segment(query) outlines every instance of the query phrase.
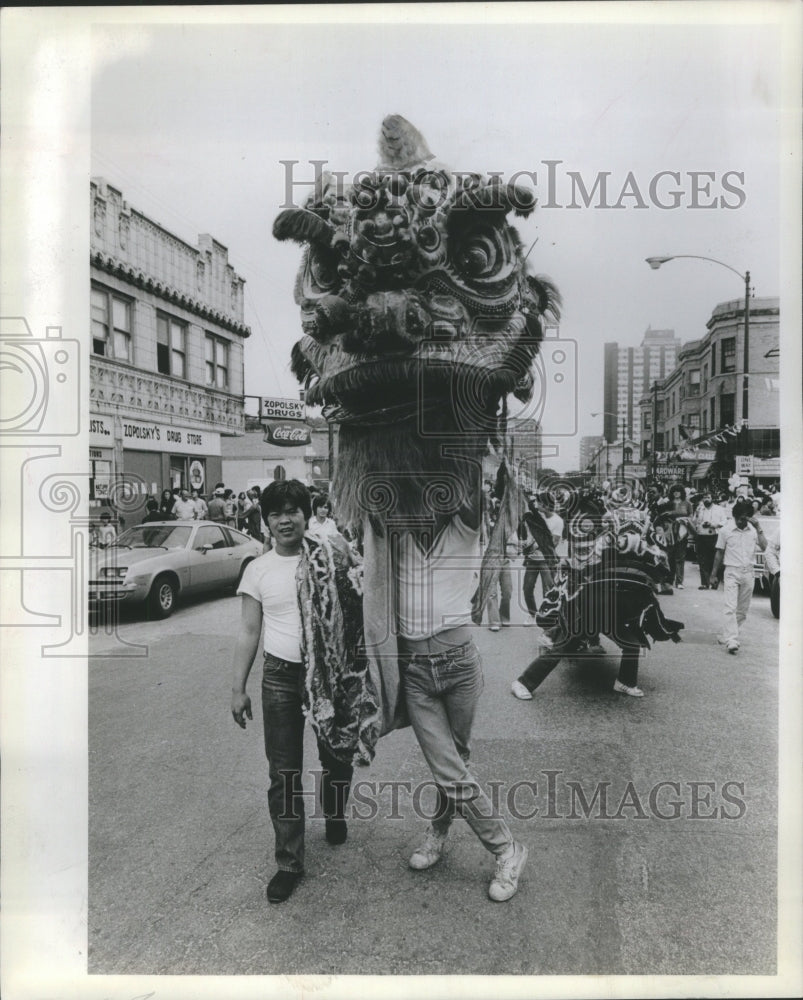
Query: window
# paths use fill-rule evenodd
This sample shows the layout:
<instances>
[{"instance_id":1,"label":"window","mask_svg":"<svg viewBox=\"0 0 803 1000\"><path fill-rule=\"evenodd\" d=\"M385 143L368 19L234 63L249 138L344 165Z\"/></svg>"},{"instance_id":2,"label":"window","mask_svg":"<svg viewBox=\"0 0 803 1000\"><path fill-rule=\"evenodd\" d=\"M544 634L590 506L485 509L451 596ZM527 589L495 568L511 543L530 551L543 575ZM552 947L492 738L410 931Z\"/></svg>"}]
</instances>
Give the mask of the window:
<instances>
[{"instance_id":1,"label":"window","mask_svg":"<svg viewBox=\"0 0 803 1000\"><path fill-rule=\"evenodd\" d=\"M632 448L626 447L623 452L623 460L625 464L632 464L633 459L633 455Z\"/></svg>"},{"instance_id":2,"label":"window","mask_svg":"<svg viewBox=\"0 0 803 1000\"><path fill-rule=\"evenodd\" d=\"M664 443L664 432L655 432L655 445L656 451L663 450L665 446Z\"/></svg>"},{"instance_id":3,"label":"window","mask_svg":"<svg viewBox=\"0 0 803 1000\"><path fill-rule=\"evenodd\" d=\"M716 397L710 399L710 419L709 424L712 431L717 427L716 418Z\"/></svg>"},{"instance_id":4,"label":"window","mask_svg":"<svg viewBox=\"0 0 803 1000\"><path fill-rule=\"evenodd\" d=\"M186 374L185 358L186 354L186 324L164 314L157 313L157 370L162 374L185 378Z\"/></svg>"},{"instance_id":5,"label":"window","mask_svg":"<svg viewBox=\"0 0 803 1000\"><path fill-rule=\"evenodd\" d=\"M712 343L711 350L711 375L713 378L716 374L716 345Z\"/></svg>"},{"instance_id":6,"label":"window","mask_svg":"<svg viewBox=\"0 0 803 1000\"><path fill-rule=\"evenodd\" d=\"M735 338L726 338L721 341L721 372L735 371L736 343Z\"/></svg>"},{"instance_id":7,"label":"window","mask_svg":"<svg viewBox=\"0 0 803 1000\"><path fill-rule=\"evenodd\" d=\"M225 340L208 333L205 340L206 386L227 390L229 386L228 378L229 362L229 343Z\"/></svg>"},{"instance_id":8,"label":"window","mask_svg":"<svg viewBox=\"0 0 803 1000\"><path fill-rule=\"evenodd\" d=\"M651 429L651 417L649 411L644 411L643 416L642 425L643 429L647 430Z\"/></svg>"},{"instance_id":9,"label":"window","mask_svg":"<svg viewBox=\"0 0 803 1000\"><path fill-rule=\"evenodd\" d=\"M707 389L708 381L708 366L707 364L703 366L702 379L702 390L704 393Z\"/></svg>"},{"instance_id":10,"label":"window","mask_svg":"<svg viewBox=\"0 0 803 1000\"><path fill-rule=\"evenodd\" d=\"M91 290L91 318L92 352L97 355L127 362L131 362L132 306L131 300L119 296L102 287L92 285Z\"/></svg>"},{"instance_id":11,"label":"window","mask_svg":"<svg viewBox=\"0 0 803 1000\"><path fill-rule=\"evenodd\" d=\"M700 426L700 413L688 413L686 420L686 424L689 429L699 430Z\"/></svg>"},{"instance_id":12,"label":"window","mask_svg":"<svg viewBox=\"0 0 803 1000\"><path fill-rule=\"evenodd\" d=\"M735 393L722 393L720 396L720 419L722 426L730 425L734 422L735 412Z\"/></svg>"},{"instance_id":13,"label":"window","mask_svg":"<svg viewBox=\"0 0 803 1000\"><path fill-rule=\"evenodd\" d=\"M688 395L696 395L700 393L701 373L699 369L689 371Z\"/></svg>"},{"instance_id":14,"label":"window","mask_svg":"<svg viewBox=\"0 0 803 1000\"><path fill-rule=\"evenodd\" d=\"M659 421L663 420L664 416L664 400L657 400L656 413L656 420Z\"/></svg>"},{"instance_id":15,"label":"window","mask_svg":"<svg viewBox=\"0 0 803 1000\"><path fill-rule=\"evenodd\" d=\"M208 544L214 549L220 549L230 547L226 537L220 527L216 526L203 526L198 529L193 544L193 549L197 551L202 550L204 546Z\"/></svg>"}]
</instances>

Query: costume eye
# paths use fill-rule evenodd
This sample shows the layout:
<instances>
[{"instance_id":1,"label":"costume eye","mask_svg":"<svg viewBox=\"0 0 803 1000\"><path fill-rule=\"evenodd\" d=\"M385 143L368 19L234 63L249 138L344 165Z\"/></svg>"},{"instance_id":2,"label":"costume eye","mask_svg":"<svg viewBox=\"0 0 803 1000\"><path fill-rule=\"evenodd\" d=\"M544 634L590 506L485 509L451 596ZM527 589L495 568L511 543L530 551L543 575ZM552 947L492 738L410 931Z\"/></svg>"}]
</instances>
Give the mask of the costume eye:
<instances>
[{"instance_id":1,"label":"costume eye","mask_svg":"<svg viewBox=\"0 0 803 1000\"><path fill-rule=\"evenodd\" d=\"M498 229L488 225L481 225L468 231L458 240L454 255L454 264L466 278L477 280L492 278L501 271L508 259L505 250L505 245Z\"/></svg>"}]
</instances>

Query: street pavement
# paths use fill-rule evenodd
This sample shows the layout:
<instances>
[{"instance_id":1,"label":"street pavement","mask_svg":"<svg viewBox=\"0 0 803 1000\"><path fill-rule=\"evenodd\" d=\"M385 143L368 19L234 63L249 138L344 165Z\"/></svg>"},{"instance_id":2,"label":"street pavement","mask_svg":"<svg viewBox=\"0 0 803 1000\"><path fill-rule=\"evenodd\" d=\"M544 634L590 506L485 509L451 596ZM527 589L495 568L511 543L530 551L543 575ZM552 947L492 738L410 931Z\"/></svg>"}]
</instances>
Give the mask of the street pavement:
<instances>
[{"instance_id":1,"label":"street pavement","mask_svg":"<svg viewBox=\"0 0 803 1000\"><path fill-rule=\"evenodd\" d=\"M259 702L259 662L248 681L255 719L243 733L229 712L231 660L238 626L239 598L229 596L182 605L168 621L150 623L128 614L114 632L98 631L89 644L89 973L154 975L407 974L569 975L574 974L774 974L776 967L778 627L765 596L754 596L741 651L731 657L716 643L724 592L697 591L696 567L688 565L686 590L660 599L667 615L685 622L682 644L658 643L641 661L639 683L647 696L637 700L612 693L618 662L615 647L603 638L607 656L561 663L528 703L511 697L510 683L536 652L539 629L525 627L518 607L511 628L475 630L487 681L473 732L472 765L482 783L496 782L506 812L516 783L510 826L531 852L516 897L501 905L486 898L494 863L463 822L454 825L443 861L427 872L410 871L406 862L427 824L414 811L411 791L381 782L426 783L428 772L410 728L382 738L373 764L354 773L362 791L346 844L332 848L324 839L322 818L308 819L306 875L286 904L267 905L264 889L274 870ZM308 769L319 766L309 726L304 755Z\"/></svg>"}]
</instances>

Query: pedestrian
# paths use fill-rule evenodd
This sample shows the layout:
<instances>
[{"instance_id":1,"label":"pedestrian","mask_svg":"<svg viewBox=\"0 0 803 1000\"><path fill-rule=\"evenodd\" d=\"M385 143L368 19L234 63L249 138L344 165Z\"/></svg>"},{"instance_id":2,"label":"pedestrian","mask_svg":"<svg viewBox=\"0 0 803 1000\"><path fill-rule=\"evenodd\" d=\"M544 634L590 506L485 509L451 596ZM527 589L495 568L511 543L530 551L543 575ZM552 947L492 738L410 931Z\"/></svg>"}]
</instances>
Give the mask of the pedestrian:
<instances>
[{"instance_id":1,"label":"pedestrian","mask_svg":"<svg viewBox=\"0 0 803 1000\"><path fill-rule=\"evenodd\" d=\"M153 498L149 498L146 502L146 508L147 512L141 523L147 523L160 522L165 519L160 510L159 502Z\"/></svg>"},{"instance_id":2,"label":"pedestrian","mask_svg":"<svg viewBox=\"0 0 803 1000\"><path fill-rule=\"evenodd\" d=\"M166 488L162 490L159 506L159 510L163 520L175 520L176 516L174 512L175 503L176 499L171 490Z\"/></svg>"},{"instance_id":3,"label":"pedestrian","mask_svg":"<svg viewBox=\"0 0 803 1000\"><path fill-rule=\"evenodd\" d=\"M710 576L712 585L718 582L720 570L724 565L723 575L725 598L724 624L717 641L726 647L728 653L736 655L740 647L740 629L747 617L754 586L754 565L757 547L763 552L767 546L767 540L758 519L752 514L752 505L745 499L739 499L734 505L732 511L733 520L724 525L717 535L714 561Z\"/></svg>"},{"instance_id":4,"label":"pedestrian","mask_svg":"<svg viewBox=\"0 0 803 1000\"><path fill-rule=\"evenodd\" d=\"M302 780L305 709L314 727L322 772L320 799L325 819L325 837L331 845L340 845L348 838L345 812L355 763L370 760L379 730L374 720L378 708L362 657L362 674L358 670L358 653L361 636L361 596L348 571L348 548L340 549L304 534L311 512L309 492L297 479L272 482L261 496L261 507L275 546L247 566L237 591L242 597L242 620L234 657L231 711L235 721L242 729L253 716L245 685L261 638L263 647L262 698L263 736L269 771L268 805L275 838L274 852L277 870L267 886L268 903L285 902L305 870L305 825ZM337 613L331 613L331 602L337 604Z\"/></svg>"},{"instance_id":5,"label":"pedestrian","mask_svg":"<svg viewBox=\"0 0 803 1000\"><path fill-rule=\"evenodd\" d=\"M210 500L208 506L207 516L209 520L218 523L225 523L226 518L225 515L224 488L219 486L215 490L213 496Z\"/></svg>"},{"instance_id":6,"label":"pedestrian","mask_svg":"<svg viewBox=\"0 0 803 1000\"><path fill-rule=\"evenodd\" d=\"M103 510L100 515L100 523L96 531L96 545L100 548L106 548L112 545L116 539L116 530L111 521L111 513L107 510Z\"/></svg>"},{"instance_id":7,"label":"pedestrian","mask_svg":"<svg viewBox=\"0 0 803 1000\"><path fill-rule=\"evenodd\" d=\"M711 571L713 564L717 534L727 520L724 510L719 506L714 504L711 492L706 490L694 515L695 546L700 576L700 585L698 589L704 590L709 588L716 589L711 582Z\"/></svg>"},{"instance_id":8,"label":"pedestrian","mask_svg":"<svg viewBox=\"0 0 803 1000\"><path fill-rule=\"evenodd\" d=\"M251 508L252 503L247 493L242 490L237 497L237 528L242 531L247 532L248 522L248 514Z\"/></svg>"},{"instance_id":9,"label":"pedestrian","mask_svg":"<svg viewBox=\"0 0 803 1000\"><path fill-rule=\"evenodd\" d=\"M259 500L260 492L258 487L252 487L247 493L247 497L250 503L246 516L246 522L248 534L253 538L264 543L264 534L262 530L262 521Z\"/></svg>"},{"instance_id":10,"label":"pedestrian","mask_svg":"<svg viewBox=\"0 0 803 1000\"><path fill-rule=\"evenodd\" d=\"M519 525L518 536L522 543L522 551L524 558L524 575L522 583L522 594L529 617L526 624L534 625L537 608L535 598L535 588L540 575L543 597L553 585L553 572L559 562L554 552L562 537L564 525L563 519L554 512L554 503L546 493L540 499L533 494L529 498L530 510L526 511ZM539 545L539 538L543 530L542 525L545 521L551 546L542 538Z\"/></svg>"},{"instance_id":11,"label":"pedestrian","mask_svg":"<svg viewBox=\"0 0 803 1000\"><path fill-rule=\"evenodd\" d=\"M309 523L308 532L320 539L340 535L339 530L334 520L330 517L331 507L328 496L324 495L318 495L312 499L312 516Z\"/></svg>"},{"instance_id":12,"label":"pedestrian","mask_svg":"<svg viewBox=\"0 0 803 1000\"><path fill-rule=\"evenodd\" d=\"M205 501L197 489L193 489L192 494L192 501L196 511L195 518L197 520L205 520L208 516L208 508Z\"/></svg>"},{"instance_id":13,"label":"pedestrian","mask_svg":"<svg viewBox=\"0 0 803 1000\"><path fill-rule=\"evenodd\" d=\"M224 513L225 523L232 528L237 528L237 502L232 489L226 488L224 491Z\"/></svg>"},{"instance_id":14,"label":"pedestrian","mask_svg":"<svg viewBox=\"0 0 803 1000\"><path fill-rule=\"evenodd\" d=\"M187 521L196 519L197 513L194 501L190 498L189 493L185 488L181 488L179 497L176 501L174 507L174 513L177 520Z\"/></svg>"},{"instance_id":15,"label":"pedestrian","mask_svg":"<svg viewBox=\"0 0 803 1000\"><path fill-rule=\"evenodd\" d=\"M684 589L685 564L689 534L693 529L692 525L693 509L691 503L687 500L684 487L677 483L669 490L669 504L662 510L662 516L671 533L671 543L669 549L669 562L673 577L674 586L680 590Z\"/></svg>"}]
</instances>

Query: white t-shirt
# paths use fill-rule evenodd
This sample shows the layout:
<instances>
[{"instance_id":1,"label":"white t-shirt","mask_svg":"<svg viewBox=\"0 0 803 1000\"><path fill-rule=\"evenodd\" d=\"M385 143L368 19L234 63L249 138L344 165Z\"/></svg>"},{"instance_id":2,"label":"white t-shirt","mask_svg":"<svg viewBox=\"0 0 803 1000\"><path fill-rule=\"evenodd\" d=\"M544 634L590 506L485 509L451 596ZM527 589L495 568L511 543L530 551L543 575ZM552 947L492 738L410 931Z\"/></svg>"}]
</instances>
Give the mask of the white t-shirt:
<instances>
[{"instance_id":1,"label":"white t-shirt","mask_svg":"<svg viewBox=\"0 0 803 1000\"><path fill-rule=\"evenodd\" d=\"M315 515L308 521L307 533L319 539L327 538L338 535L339 533L336 523L332 518L326 518L322 523Z\"/></svg>"},{"instance_id":2,"label":"white t-shirt","mask_svg":"<svg viewBox=\"0 0 803 1000\"><path fill-rule=\"evenodd\" d=\"M748 523L744 529L738 529L734 521L729 521L720 530L717 537L716 548L723 550L723 564L727 567L745 570L753 568L755 555L758 546L758 535L754 527Z\"/></svg>"},{"instance_id":3,"label":"white t-shirt","mask_svg":"<svg viewBox=\"0 0 803 1000\"><path fill-rule=\"evenodd\" d=\"M400 536L399 561L398 625L401 636L411 639L428 638L448 629L471 623L471 598L477 586L481 557L480 530L467 527L459 517L454 517L442 532L429 556L422 552L410 532Z\"/></svg>"},{"instance_id":4,"label":"white t-shirt","mask_svg":"<svg viewBox=\"0 0 803 1000\"><path fill-rule=\"evenodd\" d=\"M180 497L176 501L173 511L178 520L192 520L196 518L196 511L195 502L190 499L185 500Z\"/></svg>"},{"instance_id":5,"label":"white t-shirt","mask_svg":"<svg viewBox=\"0 0 803 1000\"><path fill-rule=\"evenodd\" d=\"M302 658L300 649L301 623L296 584L296 573L301 555L281 556L274 550L270 550L249 564L243 574L237 593L250 596L261 603L263 616L263 647L266 652L289 662L300 662Z\"/></svg>"}]
</instances>

